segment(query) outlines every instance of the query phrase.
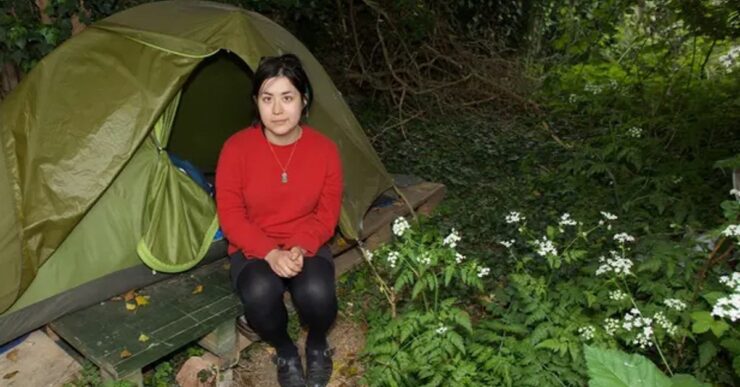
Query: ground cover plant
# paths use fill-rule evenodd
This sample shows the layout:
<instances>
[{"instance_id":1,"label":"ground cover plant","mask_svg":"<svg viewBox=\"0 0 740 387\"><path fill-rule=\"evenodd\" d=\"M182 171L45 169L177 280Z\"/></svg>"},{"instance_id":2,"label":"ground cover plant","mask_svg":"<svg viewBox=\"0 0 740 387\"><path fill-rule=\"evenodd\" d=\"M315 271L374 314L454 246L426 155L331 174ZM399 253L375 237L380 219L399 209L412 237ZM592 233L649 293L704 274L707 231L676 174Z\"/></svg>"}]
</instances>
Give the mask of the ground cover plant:
<instances>
[{"instance_id":1,"label":"ground cover plant","mask_svg":"<svg viewBox=\"0 0 740 387\"><path fill-rule=\"evenodd\" d=\"M296 33L321 59L346 96L389 170L445 183L450 191L434 217L418 223L397 221L393 242L368 255L364 267L340 280L342 313L367 328L367 341L362 363L365 383L372 385L587 385L628 385L638 377L658 385L737 385L740 381L740 338L738 334L738 195L732 188L732 171L740 167L740 15L737 3L723 0L579 1L574 2L479 0L461 2L401 1L296 2L229 1L270 15ZM50 18L44 20L30 1L0 8L4 94L13 85L8 74L28 71L39 58L74 32L74 14L83 24L143 1L80 2L49 0Z\"/></svg>"}]
</instances>

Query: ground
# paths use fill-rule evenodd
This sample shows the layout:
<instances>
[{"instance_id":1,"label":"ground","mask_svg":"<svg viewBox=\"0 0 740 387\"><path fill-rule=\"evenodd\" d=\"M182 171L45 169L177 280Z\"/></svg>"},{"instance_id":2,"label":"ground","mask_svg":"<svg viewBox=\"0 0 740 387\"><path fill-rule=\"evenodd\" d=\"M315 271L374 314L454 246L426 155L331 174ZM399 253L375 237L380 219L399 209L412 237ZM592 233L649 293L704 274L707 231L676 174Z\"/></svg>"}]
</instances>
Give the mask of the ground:
<instances>
[{"instance_id":1,"label":"ground","mask_svg":"<svg viewBox=\"0 0 740 387\"><path fill-rule=\"evenodd\" d=\"M335 349L334 362L334 372L329 387L335 387L356 386L360 385L360 379L362 372L359 355L364 346L366 328L363 324L346 317L340 314L329 335L330 346ZM277 387L275 366L271 360L274 350L264 343L256 343L250 347L243 353L240 361L234 370L234 380L238 386L251 387ZM299 351L303 355L306 331L302 330L298 341Z\"/></svg>"}]
</instances>

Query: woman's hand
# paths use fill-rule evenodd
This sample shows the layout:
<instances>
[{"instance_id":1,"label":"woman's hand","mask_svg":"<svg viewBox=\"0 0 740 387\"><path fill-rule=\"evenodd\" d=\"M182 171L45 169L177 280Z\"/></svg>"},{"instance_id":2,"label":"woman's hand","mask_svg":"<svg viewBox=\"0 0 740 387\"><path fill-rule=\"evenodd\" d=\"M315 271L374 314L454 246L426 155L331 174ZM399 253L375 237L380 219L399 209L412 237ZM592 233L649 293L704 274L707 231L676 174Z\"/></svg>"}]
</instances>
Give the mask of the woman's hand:
<instances>
[{"instance_id":1,"label":"woman's hand","mask_svg":"<svg viewBox=\"0 0 740 387\"><path fill-rule=\"evenodd\" d=\"M279 276L285 278L290 278L298 274L302 269L303 263L303 259L301 254L300 259L294 258L294 252L276 249L272 249L265 257L265 259L268 263L273 271Z\"/></svg>"}]
</instances>

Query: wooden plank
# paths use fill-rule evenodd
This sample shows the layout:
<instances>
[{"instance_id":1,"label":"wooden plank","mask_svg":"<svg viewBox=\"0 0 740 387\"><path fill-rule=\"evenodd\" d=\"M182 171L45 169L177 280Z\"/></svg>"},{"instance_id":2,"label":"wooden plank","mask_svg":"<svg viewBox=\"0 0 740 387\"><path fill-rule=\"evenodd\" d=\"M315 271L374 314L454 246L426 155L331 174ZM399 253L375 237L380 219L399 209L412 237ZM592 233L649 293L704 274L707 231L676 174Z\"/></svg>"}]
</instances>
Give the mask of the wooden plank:
<instances>
[{"instance_id":1,"label":"wooden plank","mask_svg":"<svg viewBox=\"0 0 740 387\"><path fill-rule=\"evenodd\" d=\"M223 259L192 271L145 288L139 291L149 296L150 305L140 306L134 311L128 311L123 300L107 301L64 317L50 324L54 330L80 352L114 378L130 374L172 352L190 342L204 336L215 329L226 320L232 320L242 313L241 303L230 287L228 268ZM139 341L141 333L149 338L145 341ZM194 291L202 285L202 293Z\"/></svg>"},{"instance_id":2,"label":"wooden plank","mask_svg":"<svg viewBox=\"0 0 740 387\"><path fill-rule=\"evenodd\" d=\"M0 356L0 385L9 387L22 386L57 386L73 380L82 367L76 360L65 352L50 338L41 331L36 331L31 333L24 341L14 348Z\"/></svg>"}]
</instances>

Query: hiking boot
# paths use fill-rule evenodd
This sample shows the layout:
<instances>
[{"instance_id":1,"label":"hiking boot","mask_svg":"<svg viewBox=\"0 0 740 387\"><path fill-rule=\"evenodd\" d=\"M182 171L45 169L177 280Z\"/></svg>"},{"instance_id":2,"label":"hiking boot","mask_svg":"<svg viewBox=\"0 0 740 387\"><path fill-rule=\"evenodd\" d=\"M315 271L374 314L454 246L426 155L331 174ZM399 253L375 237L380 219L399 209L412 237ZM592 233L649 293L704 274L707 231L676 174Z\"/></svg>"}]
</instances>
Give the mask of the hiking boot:
<instances>
[{"instance_id":1,"label":"hiking boot","mask_svg":"<svg viewBox=\"0 0 740 387\"><path fill-rule=\"evenodd\" d=\"M331 377L333 369L333 364L332 360L333 350L331 349L319 350L306 349L307 387L323 387L327 385Z\"/></svg>"},{"instance_id":2,"label":"hiking boot","mask_svg":"<svg viewBox=\"0 0 740 387\"><path fill-rule=\"evenodd\" d=\"M246 318L243 315L237 318L236 326L239 333L252 342L258 342L262 340L261 338L253 329L249 324Z\"/></svg>"},{"instance_id":3,"label":"hiking boot","mask_svg":"<svg viewBox=\"0 0 740 387\"><path fill-rule=\"evenodd\" d=\"M281 387L305 387L306 383L300 357L296 355L287 358L276 356L272 360L276 364L277 372L277 378L278 382Z\"/></svg>"}]
</instances>

